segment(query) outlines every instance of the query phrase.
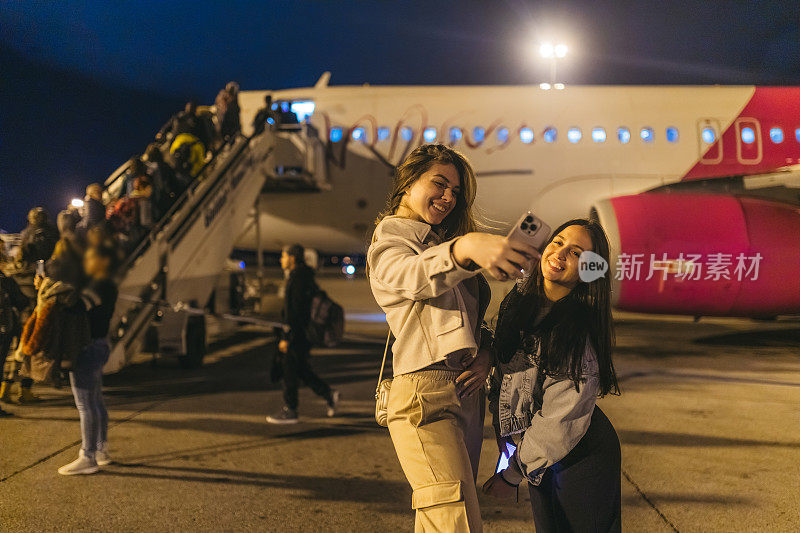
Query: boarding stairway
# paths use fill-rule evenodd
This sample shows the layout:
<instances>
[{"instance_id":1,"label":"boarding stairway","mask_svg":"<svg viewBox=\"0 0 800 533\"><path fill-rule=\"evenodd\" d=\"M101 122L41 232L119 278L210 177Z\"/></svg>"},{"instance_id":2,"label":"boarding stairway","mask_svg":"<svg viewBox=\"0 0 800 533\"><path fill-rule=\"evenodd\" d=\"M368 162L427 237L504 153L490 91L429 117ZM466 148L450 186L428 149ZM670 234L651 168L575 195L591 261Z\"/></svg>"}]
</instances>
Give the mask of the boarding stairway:
<instances>
[{"instance_id":1,"label":"boarding stairway","mask_svg":"<svg viewBox=\"0 0 800 533\"><path fill-rule=\"evenodd\" d=\"M111 353L105 372L115 372L128 364L136 353L156 350L162 355L176 355L184 366L196 366L202 362L206 343L205 312L213 294L219 275L224 271L226 263L259 195L272 190L320 190L327 187L324 146L310 124L296 124L289 127L272 126L250 137L239 135L224 145L208 160L192 183L129 256L119 271L119 296L110 331ZM105 183L107 196L118 198L128 167L123 164Z\"/></svg>"}]
</instances>

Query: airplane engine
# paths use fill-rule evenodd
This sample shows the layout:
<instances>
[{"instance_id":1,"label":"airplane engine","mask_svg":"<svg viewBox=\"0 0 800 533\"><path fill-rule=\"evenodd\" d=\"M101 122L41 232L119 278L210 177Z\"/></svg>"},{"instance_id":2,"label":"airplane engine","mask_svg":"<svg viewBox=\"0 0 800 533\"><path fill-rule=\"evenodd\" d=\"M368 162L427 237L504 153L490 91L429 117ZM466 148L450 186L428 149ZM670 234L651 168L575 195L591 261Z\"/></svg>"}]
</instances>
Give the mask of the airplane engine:
<instances>
[{"instance_id":1,"label":"airplane engine","mask_svg":"<svg viewBox=\"0 0 800 533\"><path fill-rule=\"evenodd\" d=\"M745 316L765 318L800 312L800 207L757 198L719 194L656 192L605 199L592 206L592 216L599 221L607 233L611 246L610 273L612 277L613 303L616 308L635 312L689 314L697 316Z\"/></svg>"}]
</instances>

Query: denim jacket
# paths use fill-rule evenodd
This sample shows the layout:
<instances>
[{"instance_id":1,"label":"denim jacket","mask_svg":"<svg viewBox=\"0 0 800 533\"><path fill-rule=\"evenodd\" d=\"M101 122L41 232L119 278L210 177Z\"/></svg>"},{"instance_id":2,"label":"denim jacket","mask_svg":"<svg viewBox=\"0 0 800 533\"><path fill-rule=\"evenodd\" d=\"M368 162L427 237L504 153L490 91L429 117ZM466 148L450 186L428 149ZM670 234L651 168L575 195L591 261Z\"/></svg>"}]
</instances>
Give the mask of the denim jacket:
<instances>
[{"instance_id":1,"label":"denim jacket","mask_svg":"<svg viewBox=\"0 0 800 533\"><path fill-rule=\"evenodd\" d=\"M578 390L571 379L546 376L541 380L537 363L538 357L541 353L541 346L536 336L527 336L519 349L508 363L498 363L492 378L492 389L490 395L490 408L497 434L501 436L521 435L521 443L517 437L517 450L502 475L509 483L518 484L525 478L530 484L539 485L546 469L564 458L587 432L599 390L598 367L594 351L587 337L583 368L584 379Z\"/></svg>"}]
</instances>

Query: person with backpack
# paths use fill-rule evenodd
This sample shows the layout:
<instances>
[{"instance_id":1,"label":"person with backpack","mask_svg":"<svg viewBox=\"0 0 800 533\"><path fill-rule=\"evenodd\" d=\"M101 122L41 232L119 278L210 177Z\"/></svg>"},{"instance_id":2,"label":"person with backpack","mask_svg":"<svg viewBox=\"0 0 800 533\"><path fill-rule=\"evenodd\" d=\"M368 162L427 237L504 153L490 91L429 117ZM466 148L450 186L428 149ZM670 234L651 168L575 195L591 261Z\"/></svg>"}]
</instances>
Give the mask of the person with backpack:
<instances>
[{"instance_id":1,"label":"person with backpack","mask_svg":"<svg viewBox=\"0 0 800 533\"><path fill-rule=\"evenodd\" d=\"M315 296L320 290L314 278L314 270L306 264L304 257L305 250L299 243L283 248L280 265L287 274L283 312L283 321L286 325L279 340L277 357L281 358L284 406L278 413L266 417L267 423L278 424L293 424L298 422L298 386L300 378L318 395L327 401L327 416L334 417L340 393L334 390L314 372L310 365L310 352L311 344L306 331L311 320L311 305Z\"/></svg>"}]
</instances>

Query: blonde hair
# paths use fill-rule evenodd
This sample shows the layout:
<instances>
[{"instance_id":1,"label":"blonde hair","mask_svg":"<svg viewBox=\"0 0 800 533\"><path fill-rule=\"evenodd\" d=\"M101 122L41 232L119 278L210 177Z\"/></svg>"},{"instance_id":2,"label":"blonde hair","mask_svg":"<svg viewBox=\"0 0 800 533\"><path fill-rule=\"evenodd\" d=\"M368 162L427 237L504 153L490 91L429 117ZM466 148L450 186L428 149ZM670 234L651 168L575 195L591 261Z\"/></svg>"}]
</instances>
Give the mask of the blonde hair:
<instances>
[{"instance_id":1,"label":"blonde hair","mask_svg":"<svg viewBox=\"0 0 800 533\"><path fill-rule=\"evenodd\" d=\"M456 205L439 226L444 241L476 230L478 226L472 211L476 194L477 184L473 168L465 156L458 151L444 145L436 143L422 145L413 150L400 165L395 168L391 190L384 208L376 219L376 227L385 217L396 214L404 195L415 182L436 163L443 164L450 164L454 166L460 178L460 191L456 197L457 201Z\"/></svg>"}]
</instances>

